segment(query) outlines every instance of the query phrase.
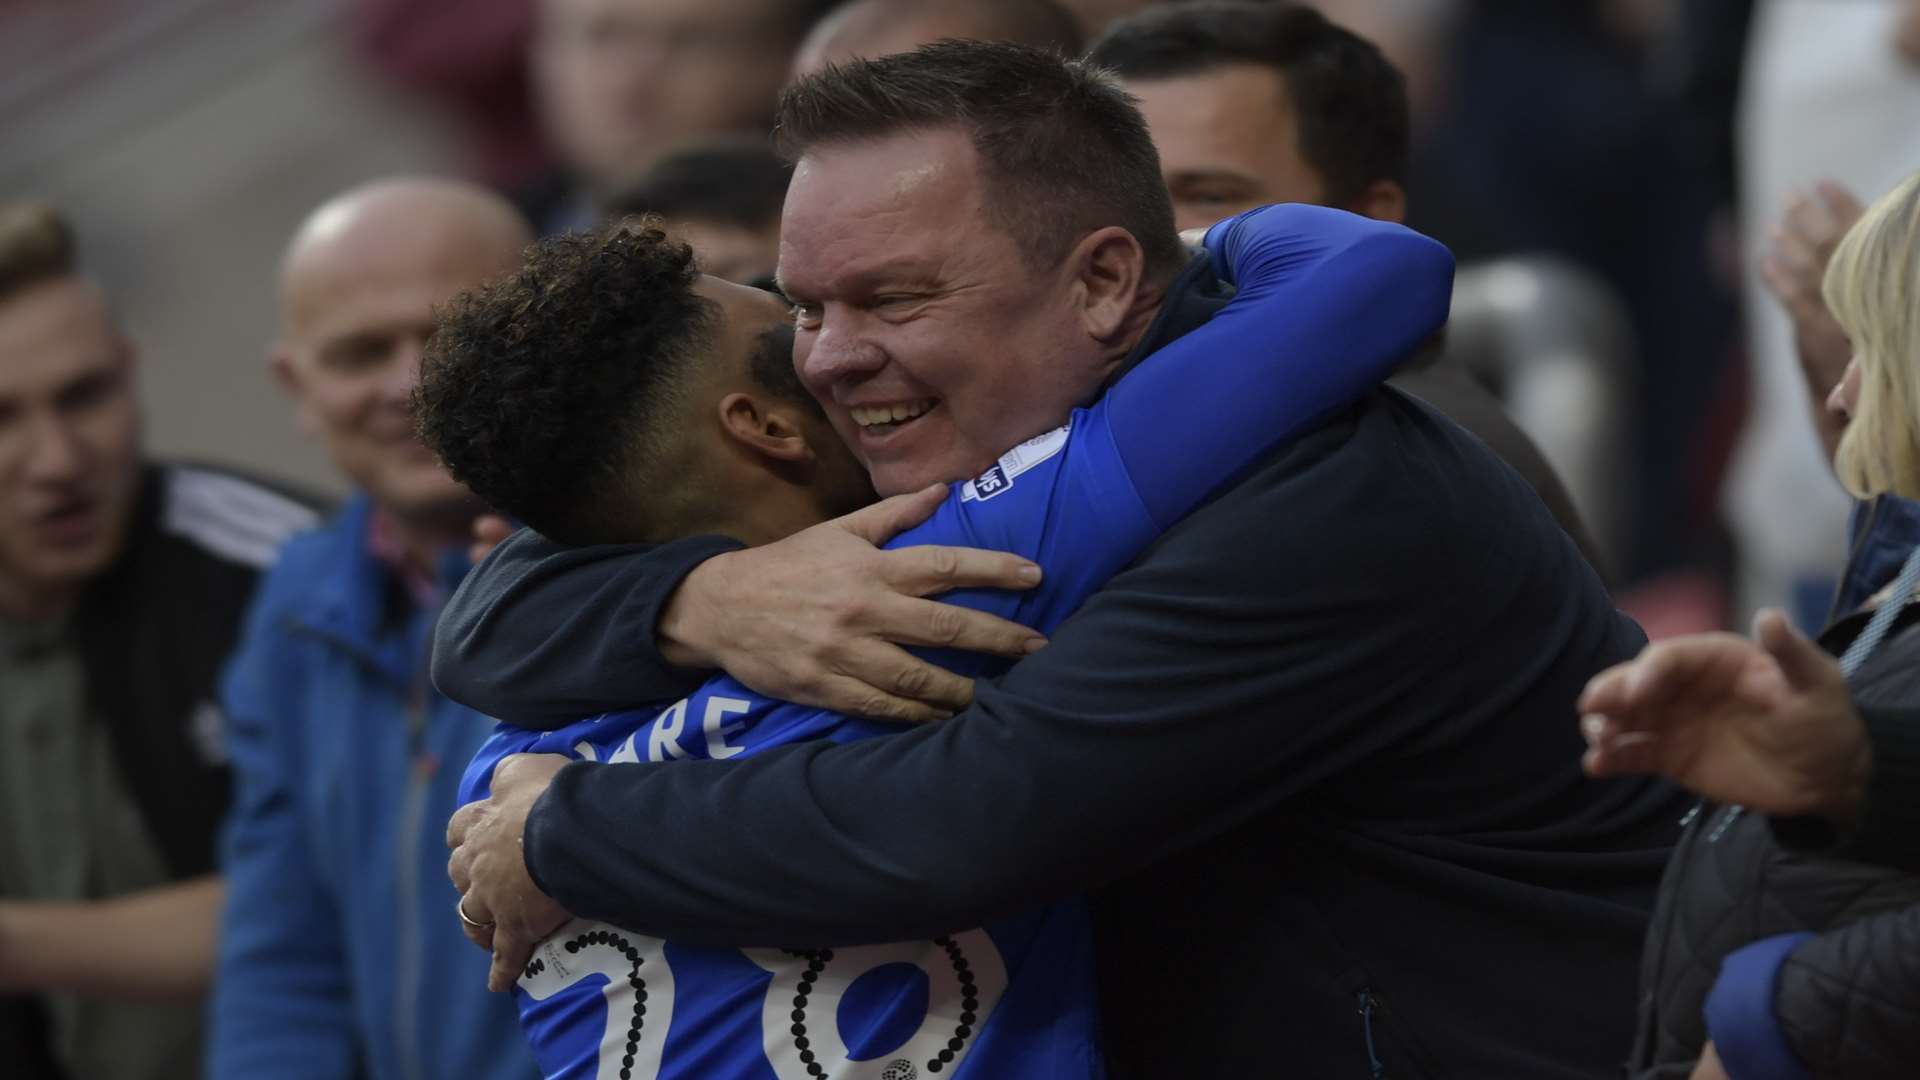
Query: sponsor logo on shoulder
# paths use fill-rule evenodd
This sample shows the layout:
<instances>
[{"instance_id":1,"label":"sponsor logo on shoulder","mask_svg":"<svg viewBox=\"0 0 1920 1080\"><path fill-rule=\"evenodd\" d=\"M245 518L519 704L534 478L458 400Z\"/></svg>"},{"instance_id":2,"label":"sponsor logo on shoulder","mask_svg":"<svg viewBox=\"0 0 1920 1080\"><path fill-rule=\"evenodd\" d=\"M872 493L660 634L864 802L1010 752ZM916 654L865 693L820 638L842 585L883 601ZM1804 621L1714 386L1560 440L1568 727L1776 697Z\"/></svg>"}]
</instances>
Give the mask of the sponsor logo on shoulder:
<instances>
[{"instance_id":1,"label":"sponsor logo on shoulder","mask_svg":"<svg viewBox=\"0 0 1920 1080\"><path fill-rule=\"evenodd\" d=\"M1028 440L1016 447L978 477L966 484L961 491L964 501L982 501L1010 490L1018 476L1056 455L1066 444L1070 426L1063 426Z\"/></svg>"},{"instance_id":2,"label":"sponsor logo on shoulder","mask_svg":"<svg viewBox=\"0 0 1920 1080\"><path fill-rule=\"evenodd\" d=\"M1012 481L1000 464L996 464L969 484L969 495L978 500L985 500L1011 489Z\"/></svg>"}]
</instances>

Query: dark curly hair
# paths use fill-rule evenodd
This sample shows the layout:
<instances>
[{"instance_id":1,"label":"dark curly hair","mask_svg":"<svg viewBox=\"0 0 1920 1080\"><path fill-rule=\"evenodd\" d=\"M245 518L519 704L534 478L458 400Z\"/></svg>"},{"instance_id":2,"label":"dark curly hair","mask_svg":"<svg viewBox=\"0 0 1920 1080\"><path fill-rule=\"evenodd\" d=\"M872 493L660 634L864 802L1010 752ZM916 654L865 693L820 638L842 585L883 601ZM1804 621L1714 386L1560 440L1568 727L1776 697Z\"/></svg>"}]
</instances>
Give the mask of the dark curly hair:
<instances>
[{"instance_id":1,"label":"dark curly hair","mask_svg":"<svg viewBox=\"0 0 1920 1080\"><path fill-rule=\"evenodd\" d=\"M437 328L427 345L412 403L420 435L455 477L495 508L562 542L580 544L635 539L648 463L669 449L688 380L712 339L717 308L692 290L698 277L690 247L668 238L652 219L639 219L590 233L558 236L530 246L519 271L459 295L438 313ZM798 388L788 360L784 376Z\"/></svg>"}]
</instances>

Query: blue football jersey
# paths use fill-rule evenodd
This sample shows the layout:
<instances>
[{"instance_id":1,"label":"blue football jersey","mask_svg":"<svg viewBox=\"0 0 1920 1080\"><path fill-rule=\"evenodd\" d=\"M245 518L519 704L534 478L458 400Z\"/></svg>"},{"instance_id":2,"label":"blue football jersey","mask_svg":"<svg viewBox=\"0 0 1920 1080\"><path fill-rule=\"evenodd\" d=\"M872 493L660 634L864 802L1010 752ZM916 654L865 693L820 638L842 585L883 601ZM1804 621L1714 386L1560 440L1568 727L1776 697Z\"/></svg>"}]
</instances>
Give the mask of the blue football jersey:
<instances>
[{"instance_id":1,"label":"blue football jersey","mask_svg":"<svg viewBox=\"0 0 1920 1080\"><path fill-rule=\"evenodd\" d=\"M965 591L944 598L1049 632L1175 521L1288 436L1376 383L1444 321L1453 265L1444 248L1404 229L1321 208L1284 206L1253 211L1215 227L1206 246L1239 292L1213 320L1142 362L1094 406L1075 411L1066 425L1017 446L976 479L956 485L935 515L888 546L957 545L1016 552L1042 565L1044 582L1029 592ZM951 1076L981 1080L1101 1077L1089 926L1079 900L933 940L812 951L691 947L577 919L540 945L516 986L524 1026L547 1076L607 1080L915 1080ZM483 797L498 760L515 752L554 753L611 765L732 758L807 739L847 740L885 734L889 726L764 698L724 675L670 705L601 715L544 734L502 725L465 774L463 802ZM972 654L928 652L947 668L971 676L991 675L1000 662ZM633 822L634 829L672 829L673 821Z\"/></svg>"}]
</instances>

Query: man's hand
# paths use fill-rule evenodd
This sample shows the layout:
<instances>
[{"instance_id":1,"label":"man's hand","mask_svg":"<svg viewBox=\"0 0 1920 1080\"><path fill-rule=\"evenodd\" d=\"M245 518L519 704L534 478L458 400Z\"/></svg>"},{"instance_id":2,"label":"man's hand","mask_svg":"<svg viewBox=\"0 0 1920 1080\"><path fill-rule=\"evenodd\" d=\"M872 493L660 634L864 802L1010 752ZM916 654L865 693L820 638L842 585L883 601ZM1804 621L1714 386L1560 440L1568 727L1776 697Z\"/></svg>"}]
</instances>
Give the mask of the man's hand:
<instances>
[{"instance_id":1,"label":"man's hand","mask_svg":"<svg viewBox=\"0 0 1920 1080\"><path fill-rule=\"evenodd\" d=\"M1637 658L1591 679L1579 703L1588 748L1583 762L1592 776L1657 772L1706 797L1781 816L1818 812L1843 825L1855 819L1871 763L1864 724L1855 709L1837 663L1791 627L1781 611L1765 611L1755 621L1755 641L1724 633L1683 637L1651 645Z\"/></svg>"},{"instance_id":2,"label":"man's hand","mask_svg":"<svg viewBox=\"0 0 1920 1080\"><path fill-rule=\"evenodd\" d=\"M521 842L529 812L559 770L571 762L565 756L524 754L504 758L495 769L489 798L460 808L448 823L447 842L452 851L448 867L449 877L462 896L460 910L479 927L462 922L463 931L476 944L494 952L487 987L496 993L511 989L531 956L532 948L564 924L571 916L535 886L526 868Z\"/></svg>"},{"instance_id":3,"label":"man's hand","mask_svg":"<svg viewBox=\"0 0 1920 1080\"><path fill-rule=\"evenodd\" d=\"M1694 1070L1690 1076L1690 1080L1731 1080L1720 1062L1714 1043L1709 1041L1704 1048L1701 1056Z\"/></svg>"},{"instance_id":4,"label":"man's hand","mask_svg":"<svg viewBox=\"0 0 1920 1080\"><path fill-rule=\"evenodd\" d=\"M1840 380L1853 351L1847 337L1825 306L1822 289L1826 268L1840 239L1864 211L1857 199L1846 189L1831 181L1818 184L1813 192L1790 193L1781 221L1769 230L1770 246L1759 267L1762 279L1793 320L1798 354L1818 426L1831 454L1838 440L1841 425L1824 408L1828 396Z\"/></svg>"},{"instance_id":5,"label":"man's hand","mask_svg":"<svg viewBox=\"0 0 1920 1080\"><path fill-rule=\"evenodd\" d=\"M770 697L877 719L917 722L946 718L972 701L972 682L910 655L901 645L946 647L1018 658L1041 648L1046 640L1032 629L974 610L923 598L962 588L1028 589L1040 582L1040 567L1013 554L933 545L882 552L876 546L930 516L945 497L945 485L898 496L764 547L716 556L689 573L664 609L657 630L662 655L680 667L720 667L751 688Z\"/></svg>"}]
</instances>

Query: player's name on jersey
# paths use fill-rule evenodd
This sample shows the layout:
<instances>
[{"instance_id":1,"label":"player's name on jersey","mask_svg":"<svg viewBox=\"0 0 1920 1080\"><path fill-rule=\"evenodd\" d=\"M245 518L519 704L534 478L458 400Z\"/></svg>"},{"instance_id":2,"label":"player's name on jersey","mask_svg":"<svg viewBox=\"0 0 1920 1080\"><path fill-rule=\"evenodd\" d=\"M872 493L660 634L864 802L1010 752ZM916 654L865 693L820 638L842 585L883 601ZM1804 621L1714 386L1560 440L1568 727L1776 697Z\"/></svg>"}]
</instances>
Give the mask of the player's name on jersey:
<instances>
[{"instance_id":1,"label":"player's name on jersey","mask_svg":"<svg viewBox=\"0 0 1920 1080\"><path fill-rule=\"evenodd\" d=\"M582 740L572 748L584 759L607 763L658 762L695 757L726 759L740 754L745 748L729 741L746 726L735 718L752 711L754 703L746 699L717 695L682 699L664 709L651 721L631 733L611 754L604 757L591 741Z\"/></svg>"}]
</instances>

